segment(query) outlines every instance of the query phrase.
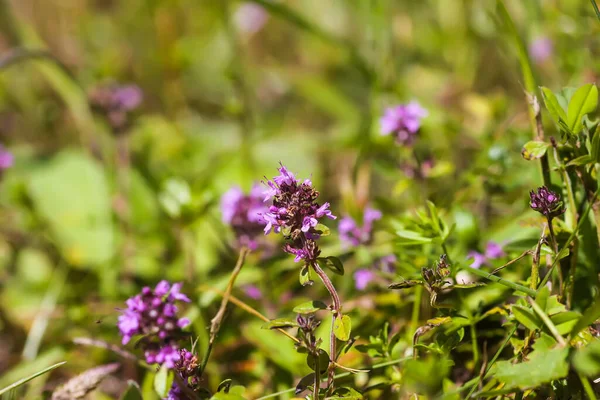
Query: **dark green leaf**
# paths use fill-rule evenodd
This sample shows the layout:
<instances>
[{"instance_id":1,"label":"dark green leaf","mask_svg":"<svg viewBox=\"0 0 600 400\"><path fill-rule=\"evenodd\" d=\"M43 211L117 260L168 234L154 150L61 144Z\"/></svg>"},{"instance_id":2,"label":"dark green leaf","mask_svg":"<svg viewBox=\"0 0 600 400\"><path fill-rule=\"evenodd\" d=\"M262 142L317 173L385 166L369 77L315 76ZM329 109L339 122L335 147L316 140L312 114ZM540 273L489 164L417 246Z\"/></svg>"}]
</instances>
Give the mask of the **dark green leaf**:
<instances>
[{"instance_id":1,"label":"dark green leaf","mask_svg":"<svg viewBox=\"0 0 600 400\"><path fill-rule=\"evenodd\" d=\"M327 353L322 349L319 349L319 369L321 374L325 373L327 371L329 364L329 357ZM316 357L311 354L307 354L306 358L306 362L308 366L311 370L315 371L316 366L315 363L315 358Z\"/></svg>"},{"instance_id":2,"label":"dark green leaf","mask_svg":"<svg viewBox=\"0 0 600 400\"><path fill-rule=\"evenodd\" d=\"M588 155L583 155L572 160L567 163L567 166L579 166L586 165L592 163L592 158Z\"/></svg>"},{"instance_id":3,"label":"dark green leaf","mask_svg":"<svg viewBox=\"0 0 600 400\"><path fill-rule=\"evenodd\" d=\"M308 387L314 384L315 374L314 372L311 373L303 377L298 383L295 389L295 395L298 395L304 391L308 389Z\"/></svg>"},{"instance_id":4,"label":"dark green leaf","mask_svg":"<svg viewBox=\"0 0 600 400\"><path fill-rule=\"evenodd\" d=\"M331 270L335 273L339 275L344 275L344 268L342 263L340 259L336 257L330 256L328 257L319 257L317 260L318 262L321 267L325 267Z\"/></svg>"},{"instance_id":5,"label":"dark green leaf","mask_svg":"<svg viewBox=\"0 0 600 400\"><path fill-rule=\"evenodd\" d=\"M533 311L528 308L522 306L516 305L512 305L512 311L515 317L520 323L526 327L531 330L535 330L540 329L543 325L542 321Z\"/></svg>"},{"instance_id":6,"label":"dark green leaf","mask_svg":"<svg viewBox=\"0 0 600 400\"><path fill-rule=\"evenodd\" d=\"M226 379L223 381L218 385L217 392L221 392L228 393L230 389L232 382L232 380L230 379Z\"/></svg>"}]
</instances>

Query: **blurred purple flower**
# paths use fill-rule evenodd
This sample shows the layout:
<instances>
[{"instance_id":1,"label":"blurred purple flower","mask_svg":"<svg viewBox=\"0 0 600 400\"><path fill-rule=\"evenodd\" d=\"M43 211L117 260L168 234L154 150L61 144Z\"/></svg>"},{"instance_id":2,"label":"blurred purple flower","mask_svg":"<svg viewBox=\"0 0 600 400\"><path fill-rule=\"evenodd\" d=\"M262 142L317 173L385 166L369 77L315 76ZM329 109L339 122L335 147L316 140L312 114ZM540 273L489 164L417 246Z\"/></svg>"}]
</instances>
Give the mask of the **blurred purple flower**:
<instances>
[{"instance_id":1,"label":"blurred purple flower","mask_svg":"<svg viewBox=\"0 0 600 400\"><path fill-rule=\"evenodd\" d=\"M373 272L367 269L357 269L354 274L355 286L357 290L365 290L369 283L374 279L375 275Z\"/></svg>"},{"instance_id":2,"label":"blurred purple flower","mask_svg":"<svg viewBox=\"0 0 600 400\"><path fill-rule=\"evenodd\" d=\"M340 238L346 247L356 246L367 243L371 240L372 234L373 222L382 218L382 213L378 210L367 207L364 212L362 226L358 226L355 220L351 217L347 216L341 219L338 228L339 228Z\"/></svg>"},{"instance_id":3,"label":"blurred purple flower","mask_svg":"<svg viewBox=\"0 0 600 400\"><path fill-rule=\"evenodd\" d=\"M384 256L375 261L374 266L378 269L383 272L389 273L393 273L395 270L395 265L397 261L397 257L393 254L388 254L390 255Z\"/></svg>"},{"instance_id":4,"label":"blurred purple flower","mask_svg":"<svg viewBox=\"0 0 600 400\"><path fill-rule=\"evenodd\" d=\"M89 96L90 102L95 110L104 115L113 130L114 133L122 133L129 127L129 113L133 111L139 107L143 98L143 94L140 88L135 85L119 85L112 83L102 84L95 87L90 91Z\"/></svg>"},{"instance_id":5,"label":"blurred purple flower","mask_svg":"<svg viewBox=\"0 0 600 400\"><path fill-rule=\"evenodd\" d=\"M245 195L239 187L233 187L222 196L221 201L221 206L222 220L233 228L239 244L254 250L258 247L257 239L262 236L263 228L266 222L263 216L269 211L262 201L262 191L259 185L254 185L249 194Z\"/></svg>"},{"instance_id":6,"label":"blurred purple flower","mask_svg":"<svg viewBox=\"0 0 600 400\"><path fill-rule=\"evenodd\" d=\"M177 283L171 286L167 281L160 281L153 291L150 287L144 287L141 293L131 298L126 301L127 307L118 318L118 327L122 336L122 344L127 344L135 334L144 336L140 343L144 347L146 360L150 364L155 363L167 365L171 369L179 356L179 349L176 343L182 333L181 329L190 323L189 319L177 317L178 309L174 302L179 301L190 302L189 298L180 292L181 284Z\"/></svg>"},{"instance_id":7,"label":"blurred purple flower","mask_svg":"<svg viewBox=\"0 0 600 400\"><path fill-rule=\"evenodd\" d=\"M249 2L245 2L238 7L233 16L233 20L238 30L242 33L249 35L255 34L263 28L269 17L269 15L263 7L257 4Z\"/></svg>"},{"instance_id":8,"label":"blurred purple flower","mask_svg":"<svg viewBox=\"0 0 600 400\"><path fill-rule=\"evenodd\" d=\"M0 171L11 167L14 163L14 158L13 154L8 151L4 146L0 144Z\"/></svg>"},{"instance_id":9,"label":"blurred purple flower","mask_svg":"<svg viewBox=\"0 0 600 400\"><path fill-rule=\"evenodd\" d=\"M244 293L249 297L254 300L258 300L262 298L262 293L260 289L255 285L251 284L246 284L243 288Z\"/></svg>"},{"instance_id":10,"label":"blurred purple flower","mask_svg":"<svg viewBox=\"0 0 600 400\"><path fill-rule=\"evenodd\" d=\"M550 58L553 54L554 47L551 39L545 36L540 36L535 39L530 43L529 48L529 52L531 57L534 62L539 64L543 63Z\"/></svg>"},{"instance_id":11,"label":"blurred purple flower","mask_svg":"<svg viewBox=\"0 0 600 400\"><path fill-rule=\"evenodd\" d=\"M467 256L467 259L471 258L474 261L469 265L473 268L479 269L482 265L490 263L489 260L497 259L503 257L505 254L500 244L491 241L486 244L485 254L483 254L476 251L470 251Z\"/></svg>"},{"instance_id":12,"label":"blurred purple flower","mask_svg":"<svg viewBox=\"0 0 600 400\"><path fill-rule=\"evenodd\" d=\"M416 102L412 101L410 103L387 108L384 114L380 119L381 130L381 134L386 136L391 134L395 137L398 144L403 145L412 145L421 126L421 119L427 116L429 113Z\"/></svg>"}]
</instances>

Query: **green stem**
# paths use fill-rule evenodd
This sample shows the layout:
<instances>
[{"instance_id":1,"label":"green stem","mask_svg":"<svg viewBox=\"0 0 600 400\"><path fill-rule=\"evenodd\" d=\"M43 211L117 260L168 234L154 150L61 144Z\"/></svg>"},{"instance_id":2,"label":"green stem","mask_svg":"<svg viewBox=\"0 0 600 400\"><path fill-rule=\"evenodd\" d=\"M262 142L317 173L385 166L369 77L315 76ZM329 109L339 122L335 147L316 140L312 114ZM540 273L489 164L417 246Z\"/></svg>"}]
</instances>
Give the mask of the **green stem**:
<instances>
[{"instance_id":1,"label":"green stem","mask_svg":"<svg viewBox=\"0 0 600 400\"><path fill-rule=\"evenodd\" d=\"M475 323L471 323L470 328L472 344L473 360L474 365L476 366L479 362L480 354L479 356L479 351L477 343L477 338L476 327Z\"/></svg>"},{"instance_id":2,"label":"green stem","mask_svg":"<svg viewBox=\"0 0 600 400\"><path fill-rule=\"evenodd\" d=\"M462 269L468 271L473 274L494 282L499 283L505 286L515 290L520 291L530 296L535 297L536 295L536 291L519 284L506 280L494 275L484 271L470 267L463 267Z\"/></svg>"},{"instance_id":3,"label":"green stem","mask_svg":"<svg viewBox=\"0 0 600 400\"><path fill-rule=\"evenodd\" d=\"M318 350L315 356L314 355L315 365L315 375L313 391L313 400L319 400L320 380L321 382L320 375L320 365L319 361L320 361L319 353Z\"/></svg>"},{"instance_id":4,"label":"green stem","mask_svg":"<svg viewBox=\"0 0 600 400\"><path fill-rule=\"evenodd\" d=\"M412 312L410 329L408 333L411 339L414 333L418 329L419 323L420 313L420 309L422 300L423 290L423 285L416 285L414 293L414 299Z\"/></svg>"},{"instance_id":5,"label":"green stem","mask_svg":"<svg viewBox=\"0 0 600 400\"><path fill-rule=\"evenodd\" d=\"M600 21L600 11L597 4L595 0L590 0L591 2L597 17Z\"/></svg>"},{"instance_id":6,"label":"green stem","mask_svg":"<svg viewBox=\"0 0 600 400\"><path fill-rule=\"evenodd\" d=\"M597 397L596 397L593 389L588 379L580 373L578 373L578 376L580 380L588 399L591 400L597 400Z\"/></svg>"},{"instance_id":7,"label":"green stem","mask_svg":"<svg viewBox=\"0 0 600 400\"><path fill-rule=\"evenodd\" d=\"M568 345L554 324L550 319L546 313L542 309L533 299L529 298L527 299L535 312L539 316L560 345L560 346L565 347Z\"/></svg>"},{"instance_id":8,"label":"green stem","mask_svg":"<svg viewBox=\"0 0 600 400\"><path fill-rule=\"evenodd\" d=\"M580 216L576 227L571 234L565 243L564 248L567 248L574 239L587 217L591 209L597 198L600 191L600 187L594 194L591 200L588 201L588 204L585 209ZM542 287L546 284L554 269L556 265L559 260L559 253L555 254L553 262L550 269L538 287L538 288Z\"/></svg>"}]
</instances>

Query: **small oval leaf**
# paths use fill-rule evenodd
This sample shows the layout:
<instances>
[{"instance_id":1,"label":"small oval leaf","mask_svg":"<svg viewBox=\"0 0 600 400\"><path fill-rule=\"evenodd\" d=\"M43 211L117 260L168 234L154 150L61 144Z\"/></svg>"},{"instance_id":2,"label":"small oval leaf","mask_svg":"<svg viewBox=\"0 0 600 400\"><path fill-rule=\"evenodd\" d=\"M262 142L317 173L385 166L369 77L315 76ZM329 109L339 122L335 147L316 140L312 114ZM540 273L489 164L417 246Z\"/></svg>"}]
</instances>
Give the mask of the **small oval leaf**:
<instances>
[{"instance_id":1,"label":"small oval leaf","mask_svg":"<svg viewBox=\"0 0 600 400\"><path fill-rule=\"evenodd\" d=\"M308 301L310 302L303 303L295 307L294 307L293 311L296 313L301 314L308 314L313 313L317 311L327 309L327 305L324 302L320 301Z\"/></svg>"},{"instance_id":2,"label":"small oval leaf","mask_svg":"<svg viewBox=\"0 0 600 400\"><path fill-rule=\"evenodd\" d=\"M335 319L334 327L333 330L335 335L338 339L342 341L346 341L350 338L351 328L351 318L347 315L343 315Z\"/></svg>"},{"instance_id":3,"label":"small oval leaf","mask_svg":"<svg viewBox=\"0 0 600 400\"><path fill-rule=\"evenodd\" d=\"M297 327L299 326L296 320L287 318L278 318L280 319L275 319L261 326L262 329L271 329L282 328Z\"/></svg>"}]
</instances>

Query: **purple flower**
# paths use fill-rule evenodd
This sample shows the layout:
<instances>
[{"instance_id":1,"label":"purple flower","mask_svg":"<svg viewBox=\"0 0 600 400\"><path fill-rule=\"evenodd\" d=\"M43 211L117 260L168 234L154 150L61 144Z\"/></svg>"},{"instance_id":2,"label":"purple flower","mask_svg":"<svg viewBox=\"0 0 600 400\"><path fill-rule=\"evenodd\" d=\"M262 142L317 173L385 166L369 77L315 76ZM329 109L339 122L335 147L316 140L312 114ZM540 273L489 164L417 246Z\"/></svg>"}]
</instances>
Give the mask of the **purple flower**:
<instances>
[{"instance_id":1,"label":"purple flower","mask_svg":"<svg viewBox=\"0 0 600 400\"><path fill-rule=\"evenodd\" d=\"M259 31L260 31L267 21L269 16L265 9L261 6L257 4L249 2L245 2L239 6L233 17L234 22L240 32L250 35L254 34Z\"/></svg>"},{"instance_id":2,"label":"purple flower","mask_svg":"<svg viewBox=\"0 0 600 400\"><path fill-rule=\"evenodd\" d=\"M396 255L392 254L388 254L390 255L384 256L376 260L374 264L375 268L383 272L389 273L393 273L395 270L395 265L397 261Z\"/></svg>"},{"instance_id":3,"label":"purple flower","mask_svg":"<svg viewBox=\"0 0 600 400\"><path fill-rule=\"evenodd\" d=\"M90 102L96 111L104 115L113 130L116 134L122 133L129 127L130 117L130 113L139 107L143 98L142 90L137 85L119 85L112 83L95 86L90 92L89 95Z\"/></svg>"},{"instance_id":4,"label":"purple flower","mask_svg":"<svg viewBox=\"0 0 600 400\"><path fill-rule=\"evenodd\" d=\"M258 247L258 239L261 235L268 216L267 208L262 201L262 192L259 185L254 185L249 194L245 195L239 187L233 187L222 196L221 201L221 211L223 221L232 227L236 235L237 240L240 245L248 247L253 250Z\"/></svg>"},{"instance_id":5,"label":"purple flower","mask_svg":"<svg viewBox=\"0 0 600 400\"><path fill-rule=\"evenodd\" d=\"M0 171L11 167L14 163L14 157L12 153L5 149L5 147L0 144Z\"/></svg>"},{"instance_id":6,"label":"purple flower","mask_svg":"<svg viewBox=\"0 0 600 400\"><path fill-rule=\"evenodd\" d=\"M368 285L374 278L375 276L373 272L367 269L360 269L354 272L354 274L355 286L357 290L365 290Z\"/></svg>"},{"instance_id":7,"label":"purple flower","mask_svg":"<svg viewBox=\"0 0 600 400\"><path fill-rule=\"evenodd\" d=\"M380 120L381 130L381 135L393 135L396 139L397 143L403 145L411 145L416 137L421 125L421 119L428 115L427 111L414 101L406 104L387 108Z\"/></svg>"},{"instance_id":8,"label":"purple flower","mask_svg":"<svg viewBox=\"0 0 600 400\"><path fill-rule=\"evenodd\" d=\"M189 298L180 292L181 284L177 283L171 286L167 281L160 281L154 290L144 286L141 293L131 298L126 301L127 309L123 310L118 319L118 327L122 337L122 343L127 344L135 334L143 336L140 342L145 350L146 362L151 363L165 364L170 368L178 359L179 349L175 343L182 333L181 329L191 323L187 318L177 318L177 310L176 301L190 302Z\"/></svg>"},{"instance_id":9,"label":"purple flower","mask_svg":"<svg viewBox=\"0 0 600 400\"><path fill-rule=\"evenodd\" d=\"M473 268L479 269L483 265L489 264L489 260L497 259L505 256L505 252L503 250L501 245L497 243L491 241L486 244L485 254L483 254L476 251L470 251L467 256L467 259L471 258L474 261L469 265Z\"/></svg>"},{"instance_id":10,"label":"purple flower","mask_svg":"<svg viewBox=\"0 0 600 400\"><path fill-rule=\"evenodd\" d=\"M244 292L247 296L251 298L251 299L258 300L262 298L262 293L260 289L256 286L251 284L248 284L243 287Z\"/></svg>"},{"instance_id":11,"label":"purple flower","mask_svg":"<svg viewBox=\"0 0 600 400\"><path fill-rule=\"evenodd\" d=\"M538 64L544 63L547 60L553 55L553 43L551 39L545 36L540 36L542 37L538 37L531 42L529 46L529 53L534 62Z\"/></svg>"},{"instance_id":12,"label":"purple flower","mask_svg":"<svg viewBox=\"0 0 600 400\"><path fill-rule=\"evenodd\" d=\"M546 186L538 187L537 194L533 189L530 193L530 207L534 210L540 213L550 219L564 213L565 209L559 195L550 190Z\"/></svg>"},{"instance_id":13,"label":"purple flower","mask_svg":"<svg viewBox=\"0 0 600 400\"><path fill-rule=\"evenodd\" d=\"M347 216L341 219L339 225L340 238L346 247L356 246L370 242L372 234L373 222L377 220L381 219L382 215L380 211L372 208L366 208L364 212L362 226L359 226L353 218L349 216Z\"/></svg>"},{"instance_id":14,"label":"purple flower","mask_svg":"<svg viewBox=\"0 0 600 400\"><path fill-rule=\"evenodd\" d=\"M268 187L264 201L272 200L272 204L262 216L265 224L264 229L265 235L273 231L277 233L282 232L285 238L290 242L285 245L284 250L289 253L295 255L295 261L305 260L314 263L320 252L315 242L323 231L315 229L319 226L319 219L325 217L332 219L336 218L329 209L329 202L319 206L317 199L319 194L312 186L312 182L307 179L301 183L282 163L278 169L280 174L264 183Z\"/></svg>"}]
</instances>

